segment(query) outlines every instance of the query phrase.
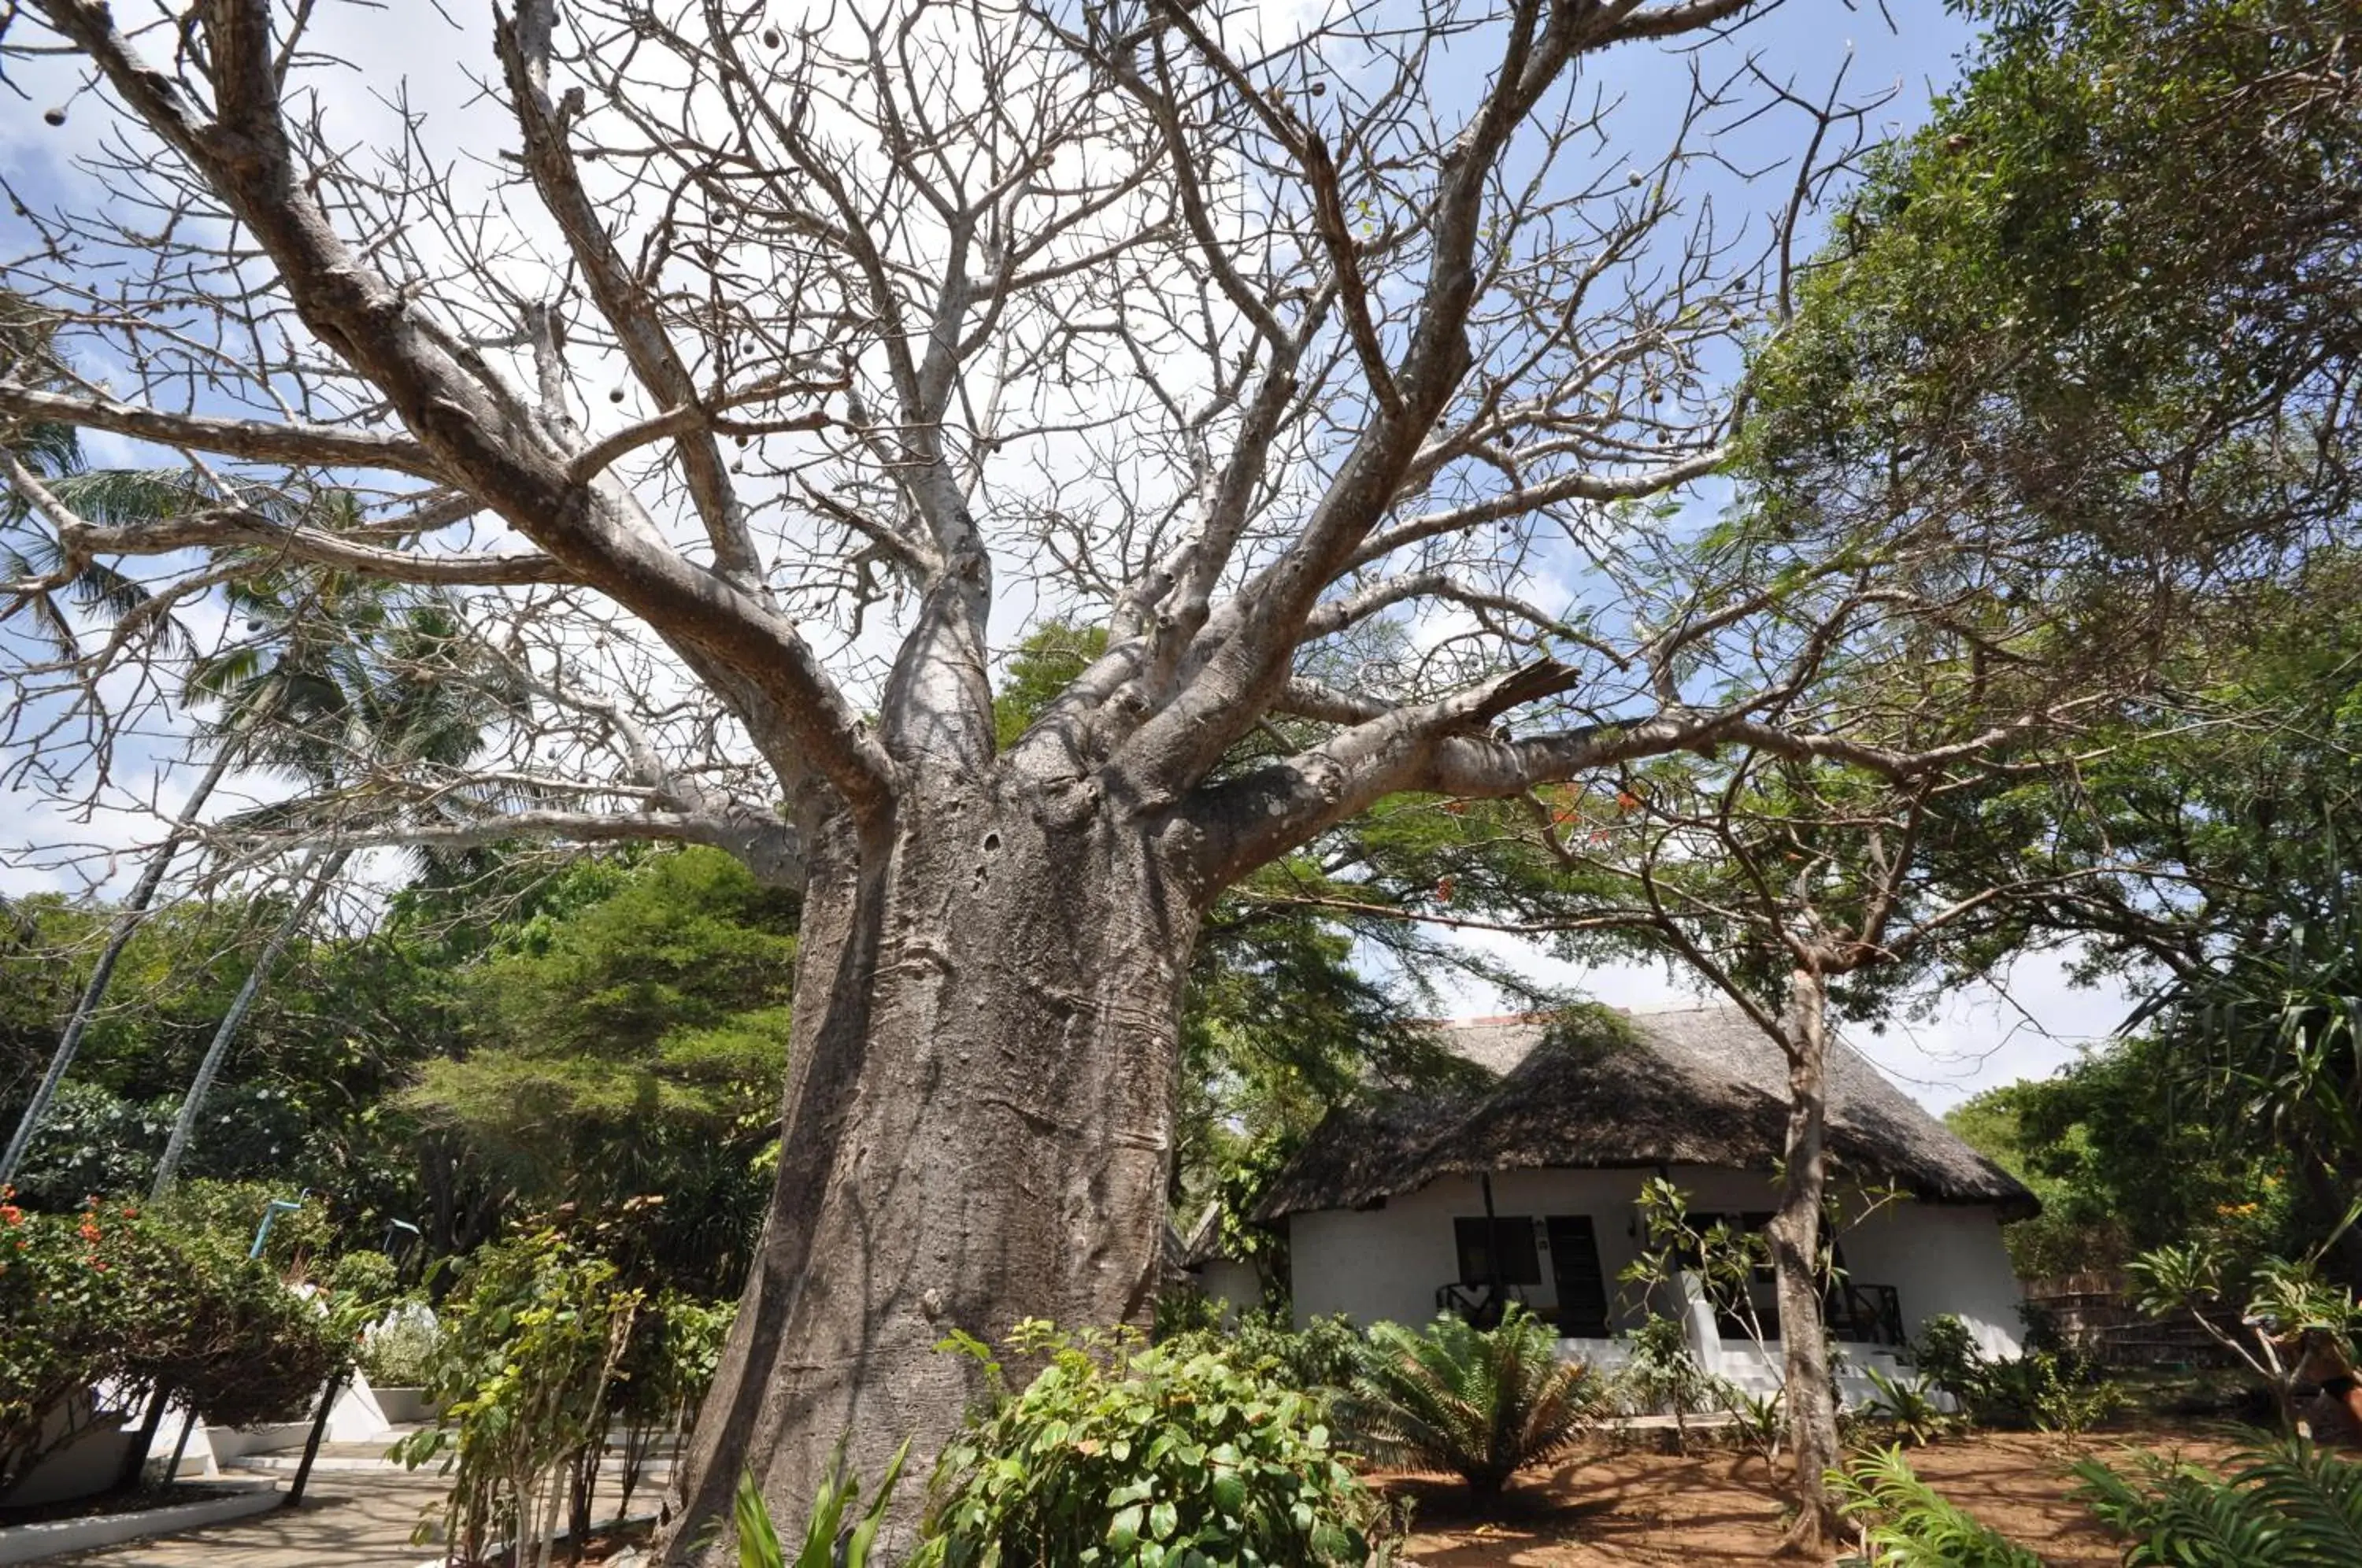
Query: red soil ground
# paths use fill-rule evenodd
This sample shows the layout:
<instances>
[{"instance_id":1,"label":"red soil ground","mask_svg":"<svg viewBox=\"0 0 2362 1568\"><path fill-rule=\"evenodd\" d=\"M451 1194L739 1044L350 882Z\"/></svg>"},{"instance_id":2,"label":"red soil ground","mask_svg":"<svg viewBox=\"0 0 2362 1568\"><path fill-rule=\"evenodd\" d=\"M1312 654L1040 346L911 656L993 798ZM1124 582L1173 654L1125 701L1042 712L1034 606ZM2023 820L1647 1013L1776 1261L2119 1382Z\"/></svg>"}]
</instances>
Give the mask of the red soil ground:
<instances>
[{"instance_id":1,"label":"red soil ground","mask_svg":"<svg viewBox=\"0 0 2362 1568\"><path fill-rule=\"evenodd\" d=\"M1721 1450L1683 1457L1639 1452L1582 1453L1546 1474L1529 1474L1481 1516L1471 1515L1456 1482L1427 1477L1388 1477L1385 1489L1417 1501L1409 1558L1423 1568L1634 1568L1638 1565L1727 1568L1775 1562L1783 1520L1778 1481L1758 1459ZM1978 1434L1915 1451L1911 1463L1937 1491L2059 1568L2115 1568L2121 1552L2070 1496L2075 1484L2066 1468L2087 1452L2109 1459L2134 1446L2219 1464L2231 1445L2191 1433L2151 1430L2101 1434L2076 1441L2034 1434Z\"/></svg>"}]
</instances>

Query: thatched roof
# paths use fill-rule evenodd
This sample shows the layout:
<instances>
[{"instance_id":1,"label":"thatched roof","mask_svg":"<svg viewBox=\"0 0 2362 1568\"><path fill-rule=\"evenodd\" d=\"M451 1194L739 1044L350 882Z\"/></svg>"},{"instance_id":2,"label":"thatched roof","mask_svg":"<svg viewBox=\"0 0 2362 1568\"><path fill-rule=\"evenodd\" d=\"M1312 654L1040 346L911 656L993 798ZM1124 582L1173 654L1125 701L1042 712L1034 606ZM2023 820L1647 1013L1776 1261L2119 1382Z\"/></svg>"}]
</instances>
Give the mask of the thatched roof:
<instances>
[{"instance_id":1,"label":"thatched roof","mask_svg":"<svg viewBox=\"0 0 2362 1568\"><path fill-rule=\"evenodd\" d=\"M1783 1142L1787 1065L1778 1046L1735 1008L1709 1007L1632 1015L1584 1008L1558 1018L1493 1019L1438 1026L1450 1048L1499 1075L1490 1088L1467 1093L1383 1096L1331 1113L1277 1176L1255 1214L1264 1221L1308 1210L1363 1208L1446 1176L1533 1167L1649 1167L1681 1165L1772 1170ZM1843 1177L1903 1186L1923 1200L1998 1205L2014 1217L2034 1213L2037 1201L2019 1182L1970 1147L1840 1041L1832 1041L1827 1137L1833 1171Z\"/></svg>"}]
</instances>

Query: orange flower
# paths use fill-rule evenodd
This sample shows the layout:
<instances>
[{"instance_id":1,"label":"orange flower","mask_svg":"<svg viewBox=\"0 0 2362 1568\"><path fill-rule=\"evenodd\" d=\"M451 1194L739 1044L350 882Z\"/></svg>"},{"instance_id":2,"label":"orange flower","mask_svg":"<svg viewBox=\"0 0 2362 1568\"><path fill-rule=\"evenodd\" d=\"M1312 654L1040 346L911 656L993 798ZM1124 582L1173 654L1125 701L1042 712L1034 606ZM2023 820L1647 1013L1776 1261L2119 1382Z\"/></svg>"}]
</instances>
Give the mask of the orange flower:
<instances>
[{"instance_id":1,"label":"orange flower","mask_svg":"<svg viewBox=\"0 0 2362 1568\"><path fill-rule=\"evenodd\" d=\"M0 1202L0 1223L13 1228L21 1224L23 1220L23 1210L11 1203Z\"/></svg>"}]
</instances>

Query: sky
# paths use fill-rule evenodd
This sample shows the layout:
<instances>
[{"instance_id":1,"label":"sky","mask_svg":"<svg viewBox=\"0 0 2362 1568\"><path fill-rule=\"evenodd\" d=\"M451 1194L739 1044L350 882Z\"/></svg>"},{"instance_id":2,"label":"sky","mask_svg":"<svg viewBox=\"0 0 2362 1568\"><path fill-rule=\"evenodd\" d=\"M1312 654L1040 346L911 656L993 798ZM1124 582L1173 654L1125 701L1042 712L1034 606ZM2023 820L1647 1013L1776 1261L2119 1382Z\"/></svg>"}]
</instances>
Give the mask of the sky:
<instances>
[{"instance_id":1,"label":"sky","mask_svg":"<svg viewBox=\"0 0 2362 1568\"><path fill-rule=\"evenodd\" d=\"M1940 1110L1982 1088L2051 1072L2108 1032L2128 1009L2114 988L2080 989L2067 982L2070 955L2032 954L1991 984L1925 1000L1924 1014L1849 1037L1911 1093ZM1893 87L1882 127L1906 127L1923 115L1929 93L1951 80L1967 29L1936 5L1921 3L1863 10L1827 0L1786 0L1746 31L1746 47L1767 74L1817 93L1841 61L1855 94ZM398 95L445 127L487 112L475 83L453 61L489 62L489 4L446 0L456 27L443 25L423 0L395 0L390 6L327 7L323 44L366 67L353 72L360 88L335 108L363 134ZM0 801L0 894L79 889L91 876L118 889L130 875L127 866L26 856L10 846L34 843L124 848L152 839L154 817L116 811L78 822L21 791ZM66 161L94 147L104 119L95 105L73 100L57 74L26 73L20 61L13 73L28 95L0 99L0 171L17 193L37 202L73 184ZM1695 994L1660 968L1574 966L1508 936L1467 937L1487 959L1507 963L1544 982L1634 1009L1693 1003ZM1669 131L1681 63L1650 50L1627 50L1596 63L1601 85L1626 95L1636 112L1628 128L1645 145L1659 103ZM130 794L170 812L190 771L158 773L172 745L168 736L157 745L132 747L122 762ZM1792 146L1785 129L1760 124L1729 133L1715 150L1737 165ZM1462 983L1449 999L1462 1013L1499 1011L1503 1001L1480 983ZM1277 26L1303 11L1297 0L1280 0L1271 7ZM69 110L63 127L46 125L42 112L57 105ZM99 461L115 456L102 440L92 443ZM267 782L249 781L249 795L269 790ZM773 6L783 21L799 8Z\"/></svg>"}]
</instances>

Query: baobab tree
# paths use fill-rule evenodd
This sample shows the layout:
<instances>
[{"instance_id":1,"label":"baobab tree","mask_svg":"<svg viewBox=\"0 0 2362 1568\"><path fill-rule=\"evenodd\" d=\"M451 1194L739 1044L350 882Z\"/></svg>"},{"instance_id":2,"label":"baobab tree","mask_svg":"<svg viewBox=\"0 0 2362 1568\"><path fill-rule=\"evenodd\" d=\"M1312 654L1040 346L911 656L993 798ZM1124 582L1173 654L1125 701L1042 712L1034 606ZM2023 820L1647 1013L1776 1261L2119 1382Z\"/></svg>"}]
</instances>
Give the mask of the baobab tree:
<instances>
[{"instance_id":1,"label":"baobab tree","mask_svg":"<svg viewBox=\"0 0 2362 1568\"><path fill-rule=\"evenodd\" d=\"M800 19L749 0L525 0L498 17L478 69L497 117L454 135L339 54L335 8L207 0L138 21L87 0L27 0L6 7L12 76L108 125L67 198L18 218L34 239L6 276L109 381L0 385L0 418L113 432L257 490L326 477L366 502L350 522L322 526L226 501L149 526L103 523L17 475L64 561L137 559L197 595L244 571L299 568L445 587L533 701L467 770L414 769L385 788L481 807L465 820L357 826L347 843L674 839L723 845L805 898L778 1188L717 1385L686 1458L682 1519L721 1516L743 1465L792 1518L843 1434L871 1471L904 1435L940 1441L970 1392L961 1363L929 1352L948 1330L1138 1319L1151 1297L1172 1144L1176 1000L1199 917L1224 887L1396 792L1500 799L1651 756L1734 741L1812 752L1820 738L1776 719L1791 660L1816 661L1839 621L1918 614L1913 596L1809 591L1862 558L1841 547L1696 548L1677 508L1643 505L1716 469L1737 394L1737 343L1789 289L1793 230L1856 150L1860 112L1779 81L1725 39L1749 0L1512 0L1343 6L1297 25L1210 6L889 3ZM1012 741L996 737L989 678L996 610L1102 627L1106 648ZM26 710L109 689L104 659L18 672ZM1784 126L1793 143L1739 162L1708 142L1727 127L1761 150ZM123 712L91 700L93 751ZM1632 585L1678 558L1671 595ZM259 829L241 854L297 848Z\"/></svg>"}]
</instances>

